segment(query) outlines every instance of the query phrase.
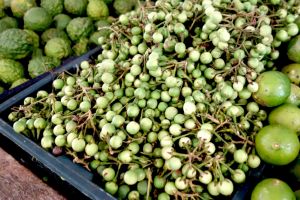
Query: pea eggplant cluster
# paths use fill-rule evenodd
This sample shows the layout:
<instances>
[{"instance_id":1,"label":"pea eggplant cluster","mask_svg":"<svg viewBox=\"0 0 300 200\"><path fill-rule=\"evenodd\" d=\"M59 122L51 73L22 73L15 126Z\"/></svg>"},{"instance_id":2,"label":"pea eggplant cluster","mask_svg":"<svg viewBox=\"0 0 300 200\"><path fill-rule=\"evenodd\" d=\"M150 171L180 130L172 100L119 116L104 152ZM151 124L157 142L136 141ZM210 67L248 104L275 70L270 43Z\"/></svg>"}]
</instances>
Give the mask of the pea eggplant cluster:
<instances>
[{"instance_id":1,"label":"pea eggplant cluster","mask_svg":"<svg viewBox=\"0 0 300 200\"><path fill-rule=\"evenodd\" d=\"M59 75L54 81L50 91L40 90L35 97L24 98L24 104L13 111L9 116L15 131L36 139L47 150L59 148L73 157L75 161L96 172L101 176L106 191L120 199L213 199L218 195L229 196L233 194L235 186L244 182L250 168L257 168L261 162L255 151L254 144L254 136L263 126L268 114L251 96L259 89L255 79L264 71L275 69L274 62L279 56L279 48L281 44L298 33L298 28L294 21L299 14L299 6L296 1L274 1L267 3L255 0L248 1L206 0L159 0L154 3L146 2L140 9L121 15L110 28L111 34L106 37L99 37L99 43L104 49L95 61L83 61L74 75L66 72Z\"/></svg>"}]
</instances>

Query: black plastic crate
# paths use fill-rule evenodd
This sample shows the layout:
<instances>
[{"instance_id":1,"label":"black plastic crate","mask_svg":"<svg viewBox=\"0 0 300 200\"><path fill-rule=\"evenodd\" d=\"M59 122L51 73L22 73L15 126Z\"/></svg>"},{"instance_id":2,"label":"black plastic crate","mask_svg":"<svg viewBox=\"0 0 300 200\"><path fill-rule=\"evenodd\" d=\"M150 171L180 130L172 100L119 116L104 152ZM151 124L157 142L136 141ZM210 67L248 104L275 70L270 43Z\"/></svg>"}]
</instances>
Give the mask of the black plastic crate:
<instances>
[{"instance_id":1,"label":"black plastic crate","mask_svg":"<svg viewBox=\"0 0 300 200\"><path fill-rule=\"evenodd\" d=\"M39 171L41 173L40 169L51 178L55 180L60 180L57 182L52 180L53 184L66 185L70 185L81 193L76 192L76 191L72 194L68 194L67 191L63 191L68 195L73 196L78 196L74 194L78 194L83 195L87 198L97 200L114 200L115 198L110 195L103 190L100 186L93 182L93 174L89 172L85 169L79 165L72 162L72 160L65 156L60 156L56 157L43 149L35 143L26 137L20 134L15 134L11 126L2 119L0 119L0 133L15 145L23 151L22 153L14 156L19 160L21 159L26 164L35 171ZM15 152L15 147L12 146L4 148L11 152ZM68 190L68 192L73 191L68 188L62 188Z\"/></svg>"},{"instance_id":2,"label":"black plastic crate","mask_svg":"<svg viewBox=\"0 0 300 200\"><path fill-rule=\"evenodd\" d=\"M35 158L33 157L19 146L8 138L7 138L3 135L0 134L0 146L1 148L12 156L20 163L28 169L47 184L48 185L54 189L66 198L69 199L73 199L88 200L89 198L87 197L67 182L65 181L59 176L49 169L45 167L42 163ZM68 158L63 158L66 159Z\"/></svg>"},{"instance_id":3,"label":"black plastic crate","mask_svg":"<svg viewBox=\"0 0 300 200\"><path fill-rule=\"evenodd\" d=\"M18 160L22 162L35 172L37 172L41 175L47 174L51 179L52 184L56 189L60 190L58 186L63 187L62 193L65 193L67 197L80 199L111 200L116 199L107 193L93 180L94 178L93 174L77 164L73 163L71 159L65 155L59 156L55 156L45 150L33 141L21 134L15 133L11 125L7 121L6 115L10 112L10 107L20 104L24 98L33 94L40 89L49 86L54 78L62 72L76 69L82 61L90 59L96 56L101 52L101 48L97 47L86 54L70 61L65 64L34 79L18 87L12 92L7 95L13 95L9 99L6 95L7 100L0 104L0 125L1 141L0 145L7 151L12 154ZM4 143L3 141L8 141Z\"/></svg>"},{"instance_id":4,"label":"black plastic crate","mask_svg":"<svg viewBox=\"0 0 300 200\"><path fill-rule=\"evenodd\" d=\"M12 145L16 145L24 153L22 154L14 155L15 157L24 156L20 159L26 162L30 168L41 169L54 177L54 188L56 188L57 180L63 180L64 183L72 186L74 190L71 195L75 195L74 199L84 199L80 195L83 195L87 198L91 199L108 200L116 199L104 191L99 183L99 176L95 176L80 165L72 162L70 158L64 155L56 157L50 153L46 151L32 140L21 134L15 133L10 123L8 123L7 116L13 106L20 105L25 97L31 96L41 89L49 88L54 78L62 72L65 71L74 71L83 60L86 60L96 56L101 52L101 48L98 47L90 51L86 54L67 63L67 64L60 67L39 77L38 80L32 80L30 86L21 89L12 97L0 104L0 132ZM231 198L219 197L216 199L249 200L253 188L261 179L266 165L262 165L257 169L251 170L247 177L246 183L236 187L236 191ZM7 151L13 153L15 150L9 146ZM79 192L79 196L76 195Z\"/></svg>"}]
</instances>

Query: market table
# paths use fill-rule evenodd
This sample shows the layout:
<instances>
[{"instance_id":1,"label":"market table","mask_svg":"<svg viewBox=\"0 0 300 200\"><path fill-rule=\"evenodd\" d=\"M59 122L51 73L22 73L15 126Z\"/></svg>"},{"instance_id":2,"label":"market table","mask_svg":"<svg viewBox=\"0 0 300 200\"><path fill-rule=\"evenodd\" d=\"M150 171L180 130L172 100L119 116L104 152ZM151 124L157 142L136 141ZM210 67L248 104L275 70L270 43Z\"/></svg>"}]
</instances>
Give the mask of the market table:
<instances>
[{"instance_id":1,"label":"market table","mask_svg":"<svg viewBox=\"0 0 300 200\"><path fill-rule=\"evenodd\" d=\"M42 200L62 200L66 199L65 197L55 190L49 186L38 177L34 174L31 171L21 164L10 155L6 152L0 147L0 199L13 200L27 199Z\"/></svg>"}]
</instances>

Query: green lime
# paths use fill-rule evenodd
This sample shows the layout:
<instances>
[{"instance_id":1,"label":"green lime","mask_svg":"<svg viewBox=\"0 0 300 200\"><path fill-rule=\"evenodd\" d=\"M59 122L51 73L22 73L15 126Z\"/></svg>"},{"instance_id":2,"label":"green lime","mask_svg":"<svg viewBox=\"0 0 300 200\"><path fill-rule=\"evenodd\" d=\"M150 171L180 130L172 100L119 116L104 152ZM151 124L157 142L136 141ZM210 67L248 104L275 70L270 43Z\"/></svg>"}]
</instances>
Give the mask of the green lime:
<instances>
[{"instance_id":1,"label":"green lime","mask_svg":"<svg viewBox=\"0 0 300 200\"><path fill-rule=\"evenodd\" d=\"M263 180L257 184L252 192L251 196L251 200L296 200L295 194L294 194L292 190L288 185L288 184L278 179L273 178L269 178Z\"/></svg>"},{"instance_id":2,"label":"green lime","mask_svg":"<svg viewBox=\"0 0 300 200\"><path fill-rule=\"evenodd\" d=\"M295 64L290 64L285 66L285 67L282 68L282 72L286 74L289 78L291 82L297 85L299 85L300 83L300 64L294 63ZM300 58L300 55L299 56Z\"/></svg>"},{"instance_id":3,"label":"green lime","mask_svg":"<svg viewBox=\"0 0 300 200\"><path fill-rule=\"evenodd\" d=\"M271 111L268 117L268 120L270 124L279 124L287 127L298 133L300 133L300 110L297 106L290 104L283 104L276 108Z\"/></svg>"},{"instance_id":4,"label":"green lime","mask_svg":"<svg viewBox=\"0 0 300 200\"><path fill-rule=\"evenodd\" d=\"M295 37L291 40L290 41L288 44L287 54L289 59L294 62L299 63L300 63L300 35L296 37Z\"/></svg>"},{"instance_id":5,"label":"green lime","mask_svg":"<svg viewBox=\"0 0 300 200\"><path fill-rule=\"evenodd\" d=\"M257 152L261 159L267 163L275 165L284 165L288 164L294 160L295 160L299 152L300 148L300 144L296 132L282 125L275 124L273 125L269 125L262 128L257 134L255 138L255 147Z\"/></svg>"},{"instance_id":6,"label":"green lime","mask_svg":"<svg viewBox=\"0 0 300 200\"><path fill-rule=\"evenodd\" d=\"M291 84L289 79L286 75L281 72L277 71L268 71L263 73L257 78L256 82L258 83L259 87L258 91L254 93L252 95L255 101L261 105L265 106L270 107L278 106L286 101L290 94L291 88Z\"/></svg>"},{"instance_id":7,"label":"green lime","mask_svg":"<svg viewBox=\"0 0 300 200\"><path fill-rule=\"evenodd\" d=\"M296 86L298 85L292 84L291 85L291 92L288 98L285 103L287 103L292 104L296 106L300 106L300 87Z\"/></svg>"}]
</instances>

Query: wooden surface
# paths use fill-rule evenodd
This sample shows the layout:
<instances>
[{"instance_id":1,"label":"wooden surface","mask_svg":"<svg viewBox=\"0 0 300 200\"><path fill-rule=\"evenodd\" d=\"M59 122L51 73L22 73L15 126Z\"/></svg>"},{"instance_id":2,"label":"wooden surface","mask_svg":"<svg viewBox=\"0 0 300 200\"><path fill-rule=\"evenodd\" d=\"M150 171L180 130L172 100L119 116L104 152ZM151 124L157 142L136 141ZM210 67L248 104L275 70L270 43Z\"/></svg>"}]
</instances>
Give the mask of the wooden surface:
<instances>
[{"instance_id":1,"label":"wooden surface","mask_svg":"<svg viewBox=\"0 0 300 200\"><path fill-rule=\"evenodd\" d=\"M63 200L67 199L50 187L44 182L36 176L29 170L17 161L10 155L8 154L0 147L0 200Z\"/></svg>"}]
</instances>

